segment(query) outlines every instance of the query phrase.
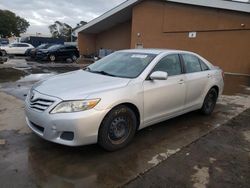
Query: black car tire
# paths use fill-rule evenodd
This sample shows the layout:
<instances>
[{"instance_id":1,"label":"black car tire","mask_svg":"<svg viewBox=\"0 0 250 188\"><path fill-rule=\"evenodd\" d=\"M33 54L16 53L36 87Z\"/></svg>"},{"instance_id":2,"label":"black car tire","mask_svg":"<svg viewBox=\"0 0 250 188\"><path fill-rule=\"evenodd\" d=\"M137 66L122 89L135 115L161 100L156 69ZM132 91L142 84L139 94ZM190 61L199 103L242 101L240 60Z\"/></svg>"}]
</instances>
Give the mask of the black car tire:
<instances>
[{"instance_id":1,"label":"black car tire","mask_svg":"<svg viewBox=\"0 0 250 188\"><path fill-rule=\"evenodd\" d=\"M53 62L56 60L56 56L54 54L50 54L52 55L49 55L49 59L52 63Z\"/></svg>"},{"instance_id":2,"label":"black car tire","mask_svg":"<svg viewBox=\"0 0 250 188\"><path fill-rule=\"evenodd\" d=\"M203 103L203 105L201 109L201 113L205 115L211 115L215 107L218 97L218 93L216 89L214 88L213 88L209 90L207 94Z\"/></svg>"},{"instance_id":3,"label":"black car tire","mask_svg":"<svg viewBox=\"0 0 250 188\"><path fill-rule=\"evenodd\" d=\"M1 54L2 56L6 56L7 54L8 53L4 50L1 50Z\"/></svg>"},{"instance_id":4,"label":"black car tire","mask_svg":"<svg viewBox=\"0 0 250 188\"><path fill-rule=\"evenodd\" d=\"M71 58L74 63L78 58L74 53Z\"/></svg>"},{"instance_id":5,"label":"black car tire","mask_svg":"<svg viewBox=\"0 0 250 188\"><path fill-rule=\"evenodd\" d=\"M124 105L120 105L111 110L106 116L103 121L100 127L98 135L98 144L103 148L108 151L114 151L122 148L129 144L133 138L136 132L137 128L137 120L135 114L131 109Z\"/></svg>"}]
</instances>

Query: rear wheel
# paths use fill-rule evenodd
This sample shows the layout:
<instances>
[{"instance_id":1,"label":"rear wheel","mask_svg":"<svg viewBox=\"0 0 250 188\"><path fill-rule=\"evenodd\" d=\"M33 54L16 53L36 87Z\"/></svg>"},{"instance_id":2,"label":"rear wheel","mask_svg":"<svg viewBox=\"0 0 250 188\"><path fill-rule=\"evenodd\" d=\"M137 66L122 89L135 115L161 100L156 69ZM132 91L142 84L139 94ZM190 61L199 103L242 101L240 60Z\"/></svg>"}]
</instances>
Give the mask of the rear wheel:
<instances>
[{"instance_id":1,"label":"rear wheel","mask_svg":"<svg viewBox=\"0 0 250 188\"><path fill-rule=\"evenodd\" d=\"M218 95L218 93L215 88L211 88L213 89L210 89L205 98L202 108L201 107L201 112L205 115L210 115L213 111L215 107L217 101Z\"/></svg>"},{"instance_id":2,"label":"rear wheel","mask_svg":"<svg viewBox=\"0 0 250 188\"><path fill-rule=\"evenodd\" d=\"M133 138L135 134L136 130L136 118L135 114L131 109L124 105L123 105L113 108L104 119L99 130L98 138L98 142L100 146L109 151L114 151L122 148L126 146Z\"/></svg>"},{"instance_id":3,"label":"rear wheel","mask_svg":"<svg viewBox=\"0 0 250 188\"><path fill-rule=\"evenodd\" d=\"M50 54L52 55L49 55L49 59L52 63L53 62L56 60L56 56L54 54Z\"/></svg>"},{"instance_id":4,"label":"rear wheel","mask_svg":"<svg viewBox=\"0 0 250 188\"><path fill-rule=\"evenodd\" d=\"M76 55L72 55L71 60L72 58L73 63L74 62L78 59Z\"/></svg>"}]
</instances>

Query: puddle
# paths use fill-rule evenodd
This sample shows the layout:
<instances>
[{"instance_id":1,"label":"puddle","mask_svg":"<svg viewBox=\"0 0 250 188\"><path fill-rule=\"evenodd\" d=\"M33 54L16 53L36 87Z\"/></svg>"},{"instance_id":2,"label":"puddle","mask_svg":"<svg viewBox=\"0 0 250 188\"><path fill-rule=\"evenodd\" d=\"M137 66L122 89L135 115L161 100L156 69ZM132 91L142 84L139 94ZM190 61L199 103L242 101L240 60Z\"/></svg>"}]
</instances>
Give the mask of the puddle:
<instances>
[{"instance_id":1,"label":"puddle","mask_svg":"<svg viewBox=\"0 0 250 188\"><path fill-rule=\"evenodd\" d=\"M3 91L20 99L24 100L28 92L34 83L58 74L73 71L79 69L78 67L35 67L28 66L30 67L1 68L0 71L0 91Z\"/></svg>"},{"instance_id":2,"label":"puddle","mask_svg":"<svg viewBox=\"0 0 250 188\"><path fill-rule=\"evenodd\" d=\"M18 80L22 77L28 74L23 71L11 68L2 68L4 69L0 69L0 83L7 82L14 82Z\"/></svg>"}]
</instances>

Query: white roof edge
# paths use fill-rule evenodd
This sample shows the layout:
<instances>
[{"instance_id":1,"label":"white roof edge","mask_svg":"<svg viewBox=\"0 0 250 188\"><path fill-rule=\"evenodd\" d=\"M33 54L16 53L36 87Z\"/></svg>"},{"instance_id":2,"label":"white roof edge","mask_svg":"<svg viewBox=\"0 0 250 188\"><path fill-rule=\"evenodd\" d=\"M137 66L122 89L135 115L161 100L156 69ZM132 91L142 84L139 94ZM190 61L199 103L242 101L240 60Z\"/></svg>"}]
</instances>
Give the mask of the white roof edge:
<instances>
[{"instance_id":1,"label":"white roof edge","mask_svg":"<svg viewBox=\"0 0 250 188\"><path fill-rule=\"evenodd\" d=\"M187 0L167 0L165 1L171 2L187 4L199 6L201 6L215 8L230 10L243 12L250 13L250 4L248 3L232 1L224 0L191 0L185 1Z\"/></svg>"},{"instance_id":2,"label":"white roof edge","mask_svg":"<svg viewBox=\"0 0 250 188\"><path fill-rule=\"evenodd\" d=\"M166 0L164 1L170 2L186 4L206 7L223 9L237 11L243 12L250 13L250 4L248 3L239 2L224 0L187 0L189 1L183 0ZM128 7L140 1L141 0L128 0L123 3L119 5L107 12L96 18L84 25L75 30L75 31L77 34L82 31L102 21L111 16Z\"/></svg>"},{"instance_id":3,"label":"white roof edge","mask_svg":"<svg viewBox=\"0 0 250 188\"><path fill-rule=\"evenodd\" d=\"M105 13L89 22L81 27L77 29L76 30L75 32L77 33L96 24L101 21L106 19L107 18L120 11L134 4L135 3L141 1L139 0L128 0L123 3L119 5Z\"/></svg>"}]
</instances>

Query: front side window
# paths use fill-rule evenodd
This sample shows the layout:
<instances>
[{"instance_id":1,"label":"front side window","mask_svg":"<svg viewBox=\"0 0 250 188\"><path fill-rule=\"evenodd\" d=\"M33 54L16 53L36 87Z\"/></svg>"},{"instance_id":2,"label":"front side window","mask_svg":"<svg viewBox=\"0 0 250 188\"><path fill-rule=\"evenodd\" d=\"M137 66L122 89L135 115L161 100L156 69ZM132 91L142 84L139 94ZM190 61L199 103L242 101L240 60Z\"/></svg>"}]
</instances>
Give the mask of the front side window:
<instances>
[{"instance_id":1,"label":"front side window","mask_svg":"<svg viewBox=\"0 0 250 188\"><path fill-rule=\"evenodd\" d=\"M116 52L112 54L107 56L91 65L86 69L90 72L108 75L111 76L127 78L134 78L138 77L156 56L155 54L144 53L128 52Z\"/></svg>"},{"instance_id":2,"label":"front side window","mask_svg":"<svg viewBox=\"0 0 250 188\"><path fill-rule=\"evenodd\" d=\"M62 47L62 45L54 45L52 46L51 46L47 49L50 50L56 50Z\"/></svg>"},{"instance_id":3,"label":"front side window","mask_svg":"<svg viewBox=\"0 0 250 188\"><path fill-rule=\"evenodd\" d=\"M180 75L182 72L180 60L178 54L172 54L174 55L169 55L160 60L156 66L154 67L153 72L158 71L162 71L167 72L169 76Z\"/></svg>"},{"instance_id":4,"label":"front side window","mask_svg":"<svg viewBox=\"0 0 250 188\"><path fill-rule=\"evenodd\" d=\"M199 60L196 56L189 54L182 54L183 59L185 68L186 69L186 73L193 73L202 71L201 66Z\"/></svg>"}]
</instances>

